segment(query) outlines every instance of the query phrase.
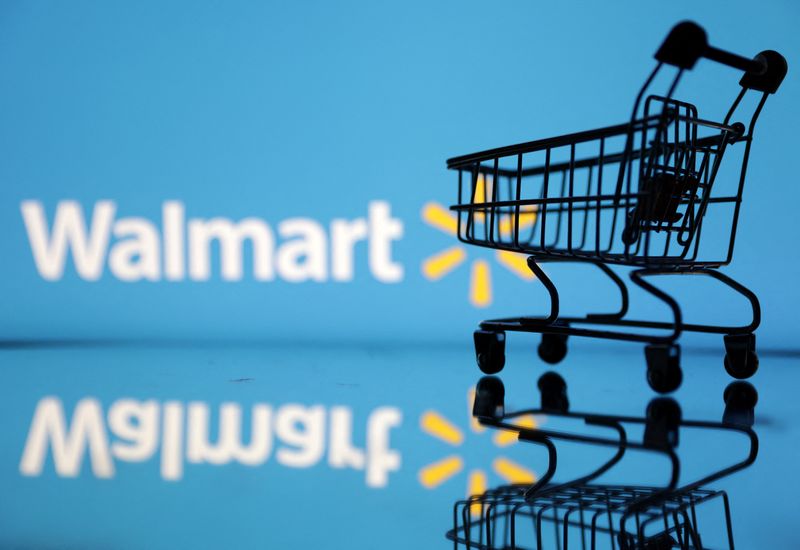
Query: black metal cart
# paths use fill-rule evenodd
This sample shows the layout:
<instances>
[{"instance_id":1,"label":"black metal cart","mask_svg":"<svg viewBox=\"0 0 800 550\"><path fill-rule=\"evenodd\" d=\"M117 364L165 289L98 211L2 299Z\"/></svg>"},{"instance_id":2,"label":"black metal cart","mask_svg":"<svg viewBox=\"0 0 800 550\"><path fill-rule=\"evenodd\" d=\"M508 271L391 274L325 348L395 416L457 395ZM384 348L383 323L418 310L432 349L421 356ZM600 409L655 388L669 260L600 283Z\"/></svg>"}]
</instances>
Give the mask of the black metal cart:
<instances>
[{"instance_id":1,"label":"black metal cart","mask_svg":"<svg viewBox=\"0 0 800 550\"><path fill-rule=\"evenodd\" d=\"M785 59L776 51L766 50L749 59L709 46L704 29L692 22L683 22L674 27L655 55L657 63L635 99L630 123L489 150L448 159L447 167L458 172L458 200L451 208L458 214L458 239L469 244L527 254L529 267L550 295L550 313L544 316L527 316L484 321L474 336L478 364L486 374L498 373L505 364L505 338L508 331L542 333L539 356L551 365L564 359L569 335L645 342L649 385L663 393L675 390L682 381L677 340L683 331L724 334L725 368L732 377L750 378L758 367L754 332L760 322L760 305L754 293L718 270L731 262L747 167L757 119L769 95L777 91L788 69ZM678 302L647 279L665 275L705 275L719 281L748 300L752 309L752 321L738 326L685 323ZM620 310L577 317L560 316L558 290L539 265L546 262L582 262L594 264L615 283L621 293ZM703 57L743 71L739 92L722 121L702 119L694 105L673 97L680 78ZM630 266L630 281L668 306L673 318L669 321L628 319L629 298L626 283L610 266ZM647 95L657 76L668 65L677 69L665 95ZM701 238L711 219L720 224L728 238L723 244L713 234L706 244ZM750 91L759 95L752 112L740 122L743 100Z\"/></svg>"},{"instance_id":2,"label":"black metal cart","mask_svg":"<svg viewBox=\"0 0 800 550\"><path fill-rule=\"evenodd\" d=\"M569 548L570 543L581 548L607 548L656 550L673 548L692 549L704 548L699 512L717 502L722 503L724 534L727 548L734 549L734 542L729 499L725 491L707 488L709 484L751 465L758 455L758 439L752 427L757 396L755 389L748 382L732 382L724 393L726 407L722 422L683 420L680 408L670 397L652 399L644 417L570 412L564 379L552 371L540 377L541 406L536 409L506 412L504 402L504 387L497 377L484 377L477 386L473 414L485 426L515 432L520 440L544 446L548 452L548 469L535 483L503 486L456 502L453 509L453 528L446 534L456 547L483 549ZM676 453L680 431L686 429L721 430L744 435L749 443L747 455L732 465L720 467L699 479L679 485L680 461ZM598 479L618 464L630 450L661 454L671 464L668 482L661 487L597 483ZM557 466L556 440L615 448L616 452L591 472L576 479L560 483L552 483ZM530 428L515 423L515 419L532 414L581 420L587 425L609 429L614 437L602 437L571 432ZM642 441L632 441L625 426L638 424L644 427Z\"/></svg>"}]
</instances>

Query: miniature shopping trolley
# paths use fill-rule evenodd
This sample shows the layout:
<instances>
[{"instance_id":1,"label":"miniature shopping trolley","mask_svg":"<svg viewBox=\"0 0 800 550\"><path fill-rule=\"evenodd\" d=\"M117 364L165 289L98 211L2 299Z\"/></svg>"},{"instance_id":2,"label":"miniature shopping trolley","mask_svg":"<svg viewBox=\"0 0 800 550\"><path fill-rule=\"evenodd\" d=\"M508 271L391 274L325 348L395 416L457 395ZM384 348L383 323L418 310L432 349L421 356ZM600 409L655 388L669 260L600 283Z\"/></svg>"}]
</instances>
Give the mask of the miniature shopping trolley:
<instances>
[{"instance_id":1,"label":"miniature shopping trolley","mask_svg":"<svg viewBox=\"0 0 800 550\"><path fill-rule=\"evenodd\" d=\"M752 429L757 393L749 383L740 381L730 384L724 394L726 406L722 422L685 420L677 403L668 397L651 400L644 418L571 412L563 379L555 373L546 373L539 380L542 403L539 409L505 412L503 384L495 377L485 377L478 385L473 413L483 425L517 433L519 439L546 447L549 459L546 472L533 484L506 485L456 502L453 508L453 528L446 534L456 548L491 549L566 549L570 547L589 548L664 550L673 548L692 549L708 548L709 539L733 550L734 541L729 498L725 491L707 488L708 484L749 467L758 455L758 438ZM749 444L748 454L732 465L720 467L699 479L679 485L680 461L675 451L679 440L679 432L686 429L720 430L745 436ZM668 483L661 487L625 484L598 483L599 478L617 465L630 450L662 454L671 465ZM567 482L552 483L557 461L556 440L613 448L617 451L592 472ZM520 426L515 420L530 413L584 421L588 425L611 430L612 438ZM625 425L644 425L642 442L632 440Z\"/></svg>"},{"instance_id":2,"label":"miniature shopping trolley","mask_svg":"<svg viewBox=\"0 0 800 550\"><path fill-rule=\"evenodd\" d=\"M558 363L567 353L566 339L571 335L645 342L650 387L660 392L674 391L682 381L677 340L683 330L723 334L726 352L725 369L735 378L749 378L757 369L754 332L760 322L760 305L754 293L717 270L732 260L746 171L756 122L769 95L777 91L788 69L785 59L776 51L764 51L750 59L709 46L703 28L686 21L675 26L655 55L657 63L636 98L629 123L489 150L448 159L447 166L458 173L458 203L451 207L458 216L458 239L470 244L529 255L528 266L550 294L550 313L545 316L512 318L484 321L474 335L478 364L487 375L501 371L505 362L506 331L542 333L539 356L548 363ZM752 307L752 320L745 325L729 326L685 323L677 300L653 285L647 278L674 274L710 276L746 298ZM546 262L584 262L596 265L619 288L622 304L618 311L575 317L560 316L558 290L539 265ZM740 91L721 121L703 119L694 105L673 97L680 78L703 57L743 71ZM609 266L631 266L630 281L668 306L672 316L669 322L627 319L629 299L627 285ZM677 69L664 95L647 94L662 78L667 65ZM742 110L751 110L747 124L738 120Z\"/></svg>"}]
</instances>

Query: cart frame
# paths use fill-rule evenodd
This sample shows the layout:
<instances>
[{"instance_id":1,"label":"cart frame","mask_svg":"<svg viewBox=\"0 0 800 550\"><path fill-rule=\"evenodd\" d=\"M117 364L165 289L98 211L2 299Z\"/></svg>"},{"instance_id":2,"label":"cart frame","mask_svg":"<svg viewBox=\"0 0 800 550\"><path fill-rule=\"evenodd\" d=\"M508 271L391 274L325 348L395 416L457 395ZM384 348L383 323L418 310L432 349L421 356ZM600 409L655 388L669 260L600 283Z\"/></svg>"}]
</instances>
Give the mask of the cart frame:
<instances>
[{"instance_id":1,"label":"cart frame","mask_svg":"<svg viewBox=\"0 0 800 550\"><path fill-rule=\"evenodd\" d=\"M548 292L551 310L547 316L523 316L483 321L474 336L477 362L487 375L501 371L505 363L505 331L542 333L539 357L551 364L560 362L566 354L568 335L646 343L647 379L653 389L666 394L681 384L679 337L683 331L723 334L726 352L725 367L731 376L742 379L752 376L758 367L754 332L762 320L758 297L748 288L717 270L732 261L744 186L756 122L769 95L777 91L788 69L781 54L767 49L751 59L709 46L704 29L693 23L683 22L674 27L655 55L657 63L637 95L629 123L489 150L448 159L447 167L458 172L458 202L450 208L457 213L458 239L468 244L528 254L528 266ZM751 320L741 325L685 323L677 300L645 279L670 275L706 275L747 299L752 312ZM560 317L558 290L540 265L547 262L582 262L596 265L620 290L621 304L618 312L572 317ZM680 79L703 57L743 71L739 92L722 122L699 119L694 105L672 98ZM668 321L627 319L629 293L625 281L611 269L610 265L631 267L630 282L665 304L673 317ZM699 246L705 217L725 206L733 210L725 253L710 255ZM735 192L715 196L714 186L725 152L741 142L744 146ZM678 68L665 96L646 95L658 74L667 65ZM749 90L761 93L747 125L731 121ZM577 149L594 146L595 154L581 157ZM585 192L577 191L583 172L588 174ZM614 190L603 190L604 172L617 171L605 180ZM623 140L622 150L611 151L613 140ZM544 163L532 165L525 164L532 156ZM560 190L553 181L561 176ZM505 196L500 183L506 182ZM558 150L564 158L555 159Z\"/></svg>"}]
</instances>

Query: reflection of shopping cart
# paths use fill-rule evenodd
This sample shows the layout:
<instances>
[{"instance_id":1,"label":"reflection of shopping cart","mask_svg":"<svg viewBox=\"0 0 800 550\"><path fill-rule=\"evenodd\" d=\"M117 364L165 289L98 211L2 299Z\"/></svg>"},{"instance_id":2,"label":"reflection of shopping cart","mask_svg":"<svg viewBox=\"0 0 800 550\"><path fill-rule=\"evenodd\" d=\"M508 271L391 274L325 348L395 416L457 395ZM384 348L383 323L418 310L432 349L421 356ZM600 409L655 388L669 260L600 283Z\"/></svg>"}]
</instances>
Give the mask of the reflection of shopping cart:
<instances>
[{"instance_id":1,"label":"reflection of shopping cart","mask_svg":"<svg viewBox=\"0 0 800 550\"><path fill-rule=\"evenodd\" d=\"M504 389L498 378L483 378L477 388L473 414L485 425L518 433L519 440L540 444L548 449L549 461L547 470L535 484L505 486L456 502L453 512L453 529L446 534L456 547L485 549L568 548L570 542L582 548L659 549L679 548L704 549L700 524L706 525L705 536L724 539L728 548L734 548L729 501L726 492L708 489L703 486L751 465L757 456L758 440L751 427L757 395L754 388L746 382L733 382L725 392L726 408L722 423L684 420L676 402L666 398L653 399L644 418L570 412L563 379L554 373L545 373L538 384L542 392L542 406L538 409L506 413L504 407ZM678 485L680 462L675 452L680 430L687 429L724 430L745 435L749 441L749 453L744 459L687 484ZM664 455L672 466L669 481L664 487L598 484L596 480L620 462L629 449ZM588 475L563 483L551 483L558 462L554 439L615 448L617 452ZM599 437L559 431L528 428L515 424L513 419L530 414L581 420L587 425L614 430L616 438ZM624 425L644 424L644 434L641 442L630 441ZM714 502L722 502L723 521L710 514Z\"/></svg>"},{"instance_id":2,"label":"reflection of shopping cart","mask_svg":"<svg viewBox=\"0 0 800 550\"><path fill-rule=\"evenodd\" d=\"M638 526L633 533L626 531L621 536L618 527L630 504L653 494L654 489L649 487L602 485L589 485L553 490L542 497L526 500L520 487L512 486L501 487L457 504L454 510L455 527L448 535L451 540L468 548L487 549L570 548L570 543L579 548L641 548L652 550L679 548L704 548L698 519L708 513L711 504L716 500L722 501L728 548L734 548L728 495L724 492L700 489L673 494L660 500L657 505L648 506L631 514L631 523Z\"/></svg>"},{"instance_id":3,"label":"reflection of shopping cart","mask_svg":"<svg viewBox=\"0 0 800 550\"><path fill-rule=\"evenodd\" d=\"M458 203L451 208L458 214L458 238L470 244L528 254L528 266L547 289L551 299L550 314L544 317L523 317L485 321L475 335L476 356L483 372L496 374L504 365L505 331L542 332L539 354L544 361L557 364L565 355L567 335L573 335L647 342L648 381L656 391L669 392L680 386L679 348L675 343L682 330L725 334L726 369L735 378L748 378L757 368L754 331L760 322L759 302L753 293L716 269L731 262L746 170L755 123L769 94L777 90L787 71L786 60L775 51L764 51L751 60L708 46L703 28L686 21L674 27L656 54L657 64L637 96L630 123L485 151L448 160L448 168L458 171ZM745 297L752 306L752 321L739 327L684 323L677 301L647 281L648 277L668 274L698 274L711 276ZM575 317L560 317L558 291L538 264L556 261L580 261L594 264L612 279L621 292L621 308L616 312ZM672 98L680 77L702 57L742 70L741 90L721 122L700 119L695 105ZM627 320L628 292L625 283L608 265L630 266L632 282L667 305L673 316L669 322ZM645 95L665 64L678 68L665 96ZM701 243L702 228L718 223L726 237L722 249L710 248ZM749 90L760 93L747 125L734 120ZM716 181L726 165L739 167L728 183ZM594 325L625 327L641 332L588 328ZM739 159L723 164L723 159L738 155Z\"/></svg>"}]
</instances>

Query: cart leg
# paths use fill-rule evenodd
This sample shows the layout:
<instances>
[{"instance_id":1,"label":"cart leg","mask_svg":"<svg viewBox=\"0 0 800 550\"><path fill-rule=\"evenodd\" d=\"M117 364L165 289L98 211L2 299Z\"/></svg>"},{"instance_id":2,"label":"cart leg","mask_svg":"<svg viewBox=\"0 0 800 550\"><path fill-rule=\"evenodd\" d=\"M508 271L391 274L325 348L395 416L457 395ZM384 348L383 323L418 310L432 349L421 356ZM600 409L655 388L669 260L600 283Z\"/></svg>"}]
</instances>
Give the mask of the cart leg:
<instances>
[{"instance_id":1,"label":"cart leg","mask_svg":"<svg viewBox=\"0 0 800 550\"><path fill-rule=\"evenodd\" d=\"M681 310L676 300L666 293L645 280L644 277L663 275L675 275L676 271L668 271L656 269L639 269L632 271L629 275L633 283L663 302L669 307L673 315L673 333L667 337L658 339L658 341L665 341L669 343L673 342L678 339L683 329L682 315Z\"/></svg>"},{"instance_id":2,"label":"cart leg","mask_svg":"<svg viewBox=\"0 0 800 550\"><path fill-rule=\"evenodd\" d=\"M520 432L518 437L520 441L526 441L544 445L548 452L548 464L546 472L532 485L526 489L524 496L525 500L529 502L534 498L538 491L545 487L550 481L554 475L557 468L557 451L555 446L549 438L542 436L530 431ZM540 514L544 509L542 507Z\"/></svg>"},{"instance_id":3,"label":"cart leg","mask_svg":"<svg viewBox=\"0 0 800 550\"><path fill-rule=\"evenodd\" d=\"M542 332L542 339L537 351L540 358L545 362L551 364L556 364L562 361L567 353L567 334ZM629 295L627 287L621 278L605 264L595 261L582 261L582 263L591 263L597 267L614 282L620 291L621 305L618 311L610 313L593 313L587 314L587 318L608 320L612 321L621 319L626 315L629 305ZM531 255L528 259L529 268L542 283L549 293L551 302L551 310L549 316L544 319L536 319L537 324L553 325L558 324L559 306L559 296L556 288L552 281L539 266L535 257ZM563 324L559 326L567 326Z\"/></svg>"},{"instance_id":4,"label":"cart leg","mask_svg":"<svg viewBox=\"0 0 800 550\"><path fill-rule=\"evenodd\" d=\"M680 349L678 345L672 343L678 338L682 331L682 315L678 303L669 295L643 279L643 277L670 274L674 274L674 271L640 269L630 273L631 280L638 286L668 305L673 315L673 333L665 339L667 343L652 344L645 347L645 353L647 368L647 379L651 388L658 393L670 393L679 388L682 382L682 373L680 365Z\"/></svg>"},{"instance_id":5,"label":"cart leg","mask_svg":"<svg viewBox=\"0 0 800 550\"><path fill-rule=\"evenodd\" d=\"M590 263L599 268L618 288L620 292L621 303L619 311L608 313L588 313L587 318L615 320L623 318L627 313L629 305L629 294L625 282L607 265L599 261L583 259L578 260L572 259L558 259L548 258L539 260L534 256L530 256L527 261L529 267L535 276L545 287L550 297L551 307L549 315L545 318L536 318L528 321L546 325L555 323L558 319L560 302L558 292L554 284L538 264L544 261L551 263Z\"/></svg>"},{"instance_id":6,"label":"cart leg","mask_svg":"<svg viewBox=\"0 0 800 550\"><path fill-rule=\"evenodd\" d=\"M550 299L550 313L545 319L537 319L537 324L541 324L548 325L553 323L558 319L559 313L559 304L560 304L558 292L554 284L537 263L535 256L529 256L527 260L528 266L536 277L545 287L548 292Z\"/></svg>"},{"instance_id":7,"label":"cart leg","mask_svg":"<svg viewBox=\"0 0 800 550\"><path fill-rule=\"evenodd\" d=\"M587 314L587 318L604 319L622 319L627 313L629 306L629 295L627 287L624 281L606 264L597 261L592 263L613 281L620 291L621 303L619 311L612 313L591 313Z\"/></svg>"},{"instance_id":8,"label":"cart leg","mask_svg":"<svg viewBox=\"0 0 800 550\"><path fill-rule=\"evenodd\" d=\"M726 353L724 364L726 370L733 378L744 379L751 377L758 369L759 361L756 352L756 344L754 332L760 324L761 319L760 304L756 295L749 289L740 283L716 270L708 269L702 269L695 273L708 275L724 284L748 300L752 310L752 319L748 325L739 327L729 327L730 331L724 338Z\"/></svg>"},{"instance_id":9,"label":"cart leg","mask_svg":"<svg viewBox=\"0 0 800 550\"><path fill-rule=\"evenodd\" d=\"M714 269L701 269L691 273L705 274L721 282L733 290L747 299L750 304L752 311L752 320L748 325L734 328L730 330L730 333L743 334L751 334L760 326L761 316L760 304L756 295L749 289L740 283Z\"/></svg>"}]
</instances>

